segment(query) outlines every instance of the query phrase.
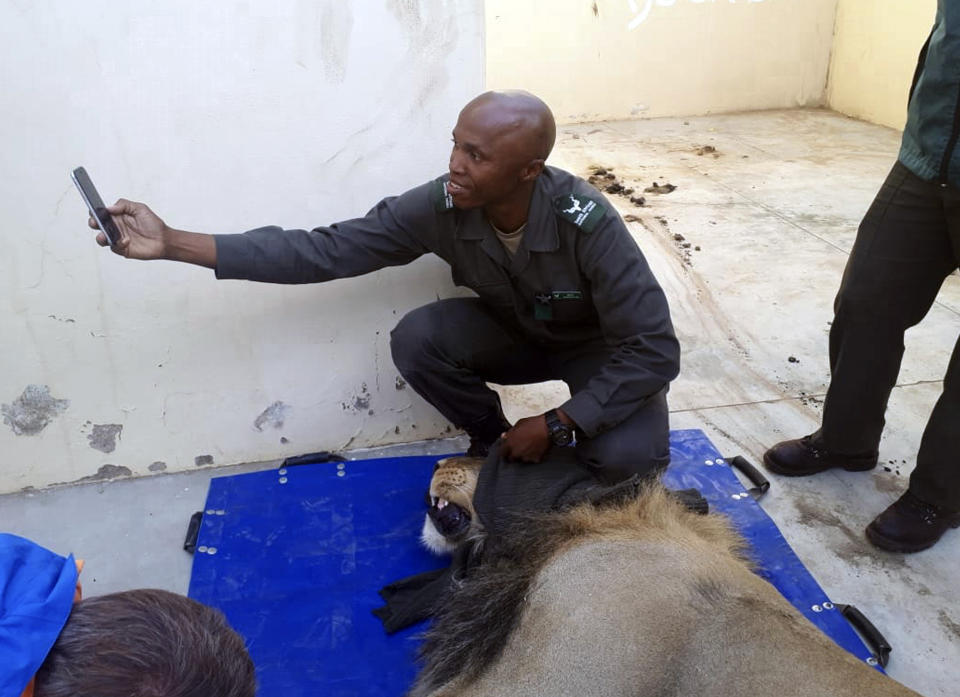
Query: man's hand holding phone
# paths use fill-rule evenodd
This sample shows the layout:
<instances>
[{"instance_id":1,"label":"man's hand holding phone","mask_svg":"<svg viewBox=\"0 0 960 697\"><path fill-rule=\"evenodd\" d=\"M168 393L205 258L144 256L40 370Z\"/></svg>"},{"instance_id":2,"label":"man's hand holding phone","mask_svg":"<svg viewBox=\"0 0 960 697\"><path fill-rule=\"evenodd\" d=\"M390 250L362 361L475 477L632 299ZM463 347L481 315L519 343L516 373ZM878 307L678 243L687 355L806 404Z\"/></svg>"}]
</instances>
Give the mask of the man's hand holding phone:
<instances>
[{"instance_id":1,"label":"man's hand holding phone","mask_svg":"<svg viewBox=\"0 0 960 697\"><path fill-rule=\"evenodd\" d=\"M185 262L216 269L216 246L214 236L169 228L146 204L120 199L112 206L105 206L84 168L80 167L73 171L72 177L90 212L88 226L99 231L95 239L100 246L110 246L114 252L124 257L143 260L165 259Z\"/></svg>"},{"instance_id":2,"label":"man's hand holding phone","mask_svg":"<svg viewBox=\"0 0 960 697\"><path fill-rule=\"evenodd\" d=\"M96 241L101 246L110 246L115 253L129 258L145 260L168 258L166 240L167 234L170 230L162 220L145 204L120 199L113 206L105 207L119 233L119 239L111 246L106 234L102 230L97 234ZM91 228L99 230L100 226L92 214L87 221Z\"/></svg>"}]
</instances>

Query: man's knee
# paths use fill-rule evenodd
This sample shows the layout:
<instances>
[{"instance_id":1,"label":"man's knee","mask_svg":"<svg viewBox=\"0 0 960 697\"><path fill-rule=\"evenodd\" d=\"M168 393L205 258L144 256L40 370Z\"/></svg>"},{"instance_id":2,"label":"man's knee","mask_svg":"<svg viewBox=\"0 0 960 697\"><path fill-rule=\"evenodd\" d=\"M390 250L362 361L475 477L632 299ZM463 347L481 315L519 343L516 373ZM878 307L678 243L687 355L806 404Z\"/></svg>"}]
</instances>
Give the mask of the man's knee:
<instances>
[{"instance_id":1,"label":"man's knee","mask_svg":"<svg viewBox=\"0 0 960 697\"><path fill-rule=\"evenodd\" d=\"M433 347L442 327L440 303L436 302L415 309L404 315L391 332L390 337L391 353L395 364L400 371L418 365Z\"/></svg>"},{"instance_id":2,"label":"man's knee","mask_svg":"<svg viewBox=\"0 0 960 697\"><path fill-rule=\"evenodd\" d=\"M402 317L391 333L391 351L395 364L401 373L412 370L430 371L449 366L461 366L472 361L478 351L489 351L492 338L499 343L504 330L478 298L451 298L436 301L412 310Z\"/></svg>"},{"instance_id":3,"label":"man's knee","mask_svg":"<svg viewBox=\"0 0 960 697\"><path fill-rule=\"evenodd\" d=\"M593 438L582 441L577 445L579 459L605 481L612 483L626 479L636 474L644 477L658 475L668 464L670 459L668 410L664 392L654 396L634 415L621 424Z\"/></svg>"},{"instance_id":4,"label":"man's knee","mask_svg":"<svg viewBox=\"0 0 960 697\"><path fill-rule=\"evenodd\" d=\"M658 437L622 439L605 439L600 445L591 444L578 454L581 460L602 480L608 483L615 483L637 475L644 477L658 476L670 462L668 436Z\"/></svg>"}]
</instances>

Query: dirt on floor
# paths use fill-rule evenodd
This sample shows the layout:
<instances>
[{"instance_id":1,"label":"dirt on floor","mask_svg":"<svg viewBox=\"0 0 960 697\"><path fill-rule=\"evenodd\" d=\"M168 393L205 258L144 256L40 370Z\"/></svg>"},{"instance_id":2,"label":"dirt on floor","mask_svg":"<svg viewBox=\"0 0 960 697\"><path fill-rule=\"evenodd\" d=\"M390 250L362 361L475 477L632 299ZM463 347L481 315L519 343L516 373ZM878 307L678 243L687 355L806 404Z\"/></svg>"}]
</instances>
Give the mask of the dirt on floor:
<instances>
[{"instance_id":1,"label":"dirt on floor","mask_svg":"<svg viewBox=\"0 0 960 697\"><path fill-rule=\"evenodd\" d=\"M598 165L592 165L586 176L587 181L598 189L612 196L618 196L641 210L647 206L646 196L637 194L636 190L639 185L633 184L618 176L613 167ZM684 235L671 232L667 218L660 216L653 217L660 225L653 225L637 214L629 213L622 216L625 222L638 222L651 232L662 232L671 238L681 260L687 266L691 265L693 251L700 251L700 247L689 242ZM646 193L661 195L673 192L677 188L674 184L654 182L642 190Z\"/></svg>"}]
</instances>

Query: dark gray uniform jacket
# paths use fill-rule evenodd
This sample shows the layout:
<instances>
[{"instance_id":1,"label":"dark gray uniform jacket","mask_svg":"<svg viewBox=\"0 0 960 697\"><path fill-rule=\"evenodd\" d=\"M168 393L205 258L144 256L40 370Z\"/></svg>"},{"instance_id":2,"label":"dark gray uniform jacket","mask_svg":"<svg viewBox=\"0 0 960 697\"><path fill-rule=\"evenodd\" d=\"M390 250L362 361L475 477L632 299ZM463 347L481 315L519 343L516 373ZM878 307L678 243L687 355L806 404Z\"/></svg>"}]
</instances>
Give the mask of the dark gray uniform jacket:
<instances>
[{"instance_id":1,"label":"dark gray uniform jacket","mask_svg":"<svg viewBox=\"0 0 960 697\"><path fill-rule=\"evenodd\" d=\"M960 4L954 0L938 0L934 27L921 52L915 73L908 108L908 116L903 135L899 159L904 165L920 178L929 181L933 180L960 188L960 149L957 144L960 137Z\"/></svg>"},{"instance_id":2,"label":"dark gray uniform jacket","mask_svg":"<svg viewBox=\"0 0 960 697\"><path fill-rule=\"evenodd\" d=\"M445 193L445 176L378 203L366 216L307 231L264 227L236 235L216 235L217 277L280 283L310 283L360 275L388 266L405 264L431 251L452 265L453 283L470 288L505 320L533 342L550 349L600 342L614 349L608 364L562 407L588 437L610 428L628 418L647 396L661 391L679 372L679 350L664 294L618 214L595 188L568 172L548 166L537 180L522 244L513 259L509 257L480 209L459 210Z\"/></svg>"}]
</instances>

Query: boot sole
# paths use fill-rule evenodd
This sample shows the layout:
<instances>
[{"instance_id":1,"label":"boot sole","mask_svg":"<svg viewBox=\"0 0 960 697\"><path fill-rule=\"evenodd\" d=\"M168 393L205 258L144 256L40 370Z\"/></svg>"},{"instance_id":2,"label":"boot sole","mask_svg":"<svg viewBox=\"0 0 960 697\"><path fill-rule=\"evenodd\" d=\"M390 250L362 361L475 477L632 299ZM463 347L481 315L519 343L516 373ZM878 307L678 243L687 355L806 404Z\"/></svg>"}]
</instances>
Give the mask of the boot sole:
<instances>
[{"instance_id":1,"label":"boot sole","mask_svg":"<svg viewBox=\"0 0 960 697\"><path fill-rule=\"evenodd\" d=\"M902 541L889 538L879 533L869 524L865 530L865 534L870 543L876 547L885 551L899 553L912 553L926 550L935 545L942 537L943 533L939 536L931 541L920 544L909 544ZM960 519L950 523L948 529L955 529L960 527Z\"/></svg>"},{"instance_id":2,"label":"boot sole","mask_svg":"<svg viewBox=\"0 0 960 697\"><path fill-rule=\"evenodd\" d=\"M841 469L851 472L859 472L873 470L876 466L878 462L874 462L867 464L856 464L850 463L842 465L828 465L818 469L799 471L784 468L771 458L765 453L763 457L763 464L766 469L779 475L797 477L808 476L816 474L832 469Z\"/></svg>"}]
</instances>

